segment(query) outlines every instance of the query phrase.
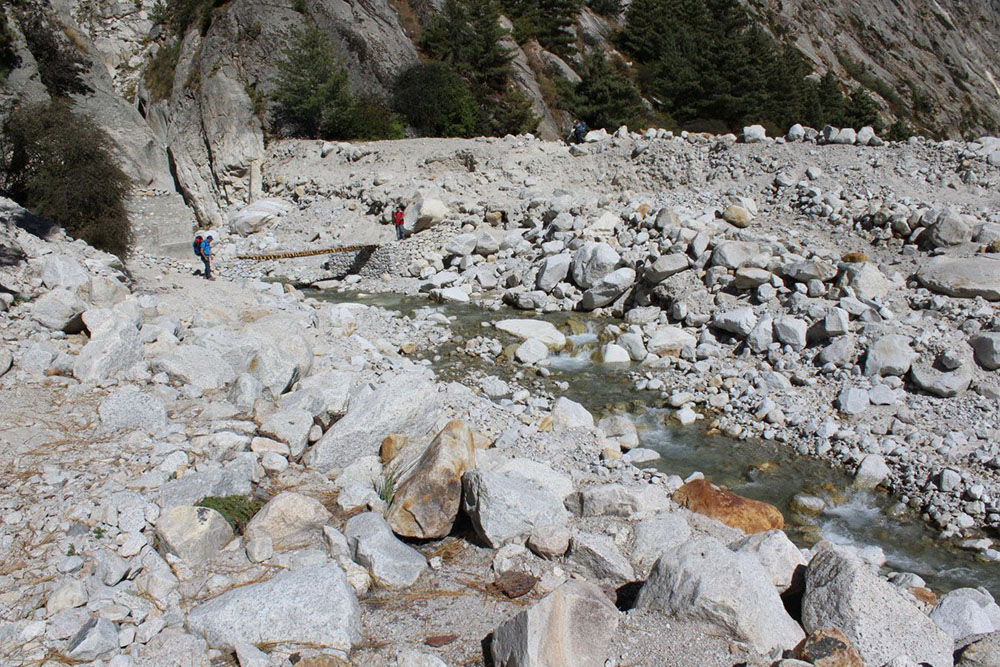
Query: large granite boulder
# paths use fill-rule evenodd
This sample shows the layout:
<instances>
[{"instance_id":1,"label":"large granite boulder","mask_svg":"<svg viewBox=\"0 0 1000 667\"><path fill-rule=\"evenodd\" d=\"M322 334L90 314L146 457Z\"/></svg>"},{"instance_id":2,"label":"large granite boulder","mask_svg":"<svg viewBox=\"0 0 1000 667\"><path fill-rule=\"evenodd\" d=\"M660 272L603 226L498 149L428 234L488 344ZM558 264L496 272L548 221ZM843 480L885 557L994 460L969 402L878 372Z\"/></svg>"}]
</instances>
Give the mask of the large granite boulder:
<instances>
[{"instance_id":1,"label":"large granite boulder","mask_svg":"<svg viewBox=\"0 0 1000 667\"><path fill-rule=\"evenodd\" d=\"M713 518L729 526L747 533L754 533L784 528L784 519L779 509L771 504L742 497L724 488L716 486L703 479L689 481L674 493L674 501L690 510Z\"/></svg>"}]
</instances>

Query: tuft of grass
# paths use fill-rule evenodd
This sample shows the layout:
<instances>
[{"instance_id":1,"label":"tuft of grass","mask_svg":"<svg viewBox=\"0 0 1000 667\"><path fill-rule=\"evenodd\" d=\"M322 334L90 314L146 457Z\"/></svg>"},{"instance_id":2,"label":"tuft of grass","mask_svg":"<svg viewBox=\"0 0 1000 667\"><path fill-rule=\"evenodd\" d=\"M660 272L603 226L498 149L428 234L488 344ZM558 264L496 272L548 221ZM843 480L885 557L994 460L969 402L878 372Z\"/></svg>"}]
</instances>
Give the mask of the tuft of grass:
<instances>
[{"instance_id":1,"label":"tuft of grass","mask_svg":"<svg viewBox=\"0 0 1000 667\"><path fill-rule=\"evenodd\" d=\"M378 485L378 492L379 496L387 505L391 505L393 499L396 491L397 484L401 476L401 469L398 467L384 473Z\"/></svg>"},{"instance_id":2,"label":"tuft of grass","mask_svg":"<svg viewBox=\"0 0 1000 667\"><path fill-rule=\"evenodd\" d=\"M868 261L868 257L865 253L857 251L852 251L843 255L841 261L848 263L863 263Z\"/></svg>"},{"instance_id":3,"label":"tuft of grass","mask_svg":"<svg viewBox=\"0 0 1000 667\"><path fill-rule=\"evenodd\" d=\"M220 497L216 496L209 496L200 501L195 505L212 509L220 513L231 526L236 533L242 535L247 524L253 517L265 504L263 500L237 495Z\"/></svg>"}]
</instances>

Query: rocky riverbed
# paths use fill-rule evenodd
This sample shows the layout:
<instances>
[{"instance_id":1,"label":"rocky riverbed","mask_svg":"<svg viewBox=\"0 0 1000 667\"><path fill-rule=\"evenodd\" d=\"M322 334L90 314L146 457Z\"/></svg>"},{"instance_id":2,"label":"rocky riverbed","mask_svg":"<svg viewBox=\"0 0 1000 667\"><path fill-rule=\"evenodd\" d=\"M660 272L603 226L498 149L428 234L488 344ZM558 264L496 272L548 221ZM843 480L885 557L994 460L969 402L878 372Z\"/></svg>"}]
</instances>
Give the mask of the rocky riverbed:
<instances>
[{"instance_id":1,"label":"rocky riverbed","mask_svg":"<svg viewBox=\"0 0 1000 667\"><path fill-rule=\"evenodd\" d=\"M0 656L13 664L57 661L189 666L236 659L240 665L635 664L996 664L1000 608L976 582L939 596L915 573L882 571L869 552L821 542L802 551L786 537L783 512L692 476L686 479L645 465L633 419L587 408L561 394L559 381L540 386L590 323L597 364L615 364L650 405L667 405L676 419L742 439L766 438L848 469L856 486L886 490L989 563L999 556L990 539L1000 519L997 497L997 287L997 142L866 146L691 136L620 133L578 148L520 138L345 145L278 141L263 172L270 199L231 213L230 229L217 231L217 281L194 276L194 263L137 253L127 264L55 233L39 238L39 222L6 200L2 207L0 394L0 555ZM468 336L435 308L408 313L314 298L291 285L418 294L525 311ZM249 263L234 256L367 242L384 244L370 255ZM434 357L446 349L512 371L436 377ZM393 243L385 206L406 202L409 239ZM799 511L822 511L822 497L802 495ZM542 314L587 311L554 327Z\"/></svg>"}]
</instances>

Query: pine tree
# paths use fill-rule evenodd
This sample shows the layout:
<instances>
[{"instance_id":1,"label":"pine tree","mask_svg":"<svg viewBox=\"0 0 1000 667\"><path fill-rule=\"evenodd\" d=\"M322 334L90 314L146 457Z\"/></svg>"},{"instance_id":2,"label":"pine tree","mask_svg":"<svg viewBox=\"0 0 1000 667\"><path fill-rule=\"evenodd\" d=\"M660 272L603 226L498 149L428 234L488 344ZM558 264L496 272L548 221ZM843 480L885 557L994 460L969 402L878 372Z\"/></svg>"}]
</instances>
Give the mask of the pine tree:
<instances>
[{"instance_id":1,"label":"pine tree","mask_svg":"<svg viewBox=\"0 0 1000 667\"><path fill-rule=\"evenodd\" d=\"M581 117L590 127L614 129L622 125L638 125L646 113L638 90L629 78L615 69L602 51L595 51L586 58L584 75L581 81L576 87L570 100L574 106L569 110L576 116Z\"/></svg>"},{"instance_id":2,"label":"pine tree","mask_svg":"<svg viewBox=\"0 0 1000 667\"><path fill-rule=\"evenodd\" d=\"M819 82L818 91L818 98L820 114L816 125L835 124L843 124L844 110L844 97L840 89L840 83L833 71L828 71Z\"/></svg>"}]
</instances>

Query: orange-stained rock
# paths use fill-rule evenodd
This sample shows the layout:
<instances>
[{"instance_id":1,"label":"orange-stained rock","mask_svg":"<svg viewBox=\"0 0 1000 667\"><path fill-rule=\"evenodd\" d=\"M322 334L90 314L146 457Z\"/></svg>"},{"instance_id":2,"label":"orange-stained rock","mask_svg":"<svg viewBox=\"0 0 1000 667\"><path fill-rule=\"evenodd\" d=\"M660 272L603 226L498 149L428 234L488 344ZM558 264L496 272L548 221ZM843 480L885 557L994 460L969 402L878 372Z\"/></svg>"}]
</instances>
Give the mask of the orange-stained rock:
<instances>
[{"instance_id":1,"label":"orange-stained rock","mask_svg":"<svg viewBox=\"0 0 1000 667\"><path fill-rule=\"evenodd\" d=\"M475 465L474 438L471 430L462 420L453 420L447 424L422 454L409 475L397 487L385 518L396 535L418 538L440 538L449 534L460 507L462 488L462 474Z\"/></svg>"},{"instance_id":2,"label":"orange-stained rock","mask_svg":"<svg viewBox=\"0 0 1000 667\"><path fill-rule=\"evenodd\" d=\"M938 601L935 593L932 591L924 587L911 587L907 591L913 595L916 600L930 607L934 607Z\"/></svg>"},{"instance_id":3,"label":"orange-stained rock","mask_svg":"<svg viewBox=\"0 0 1000 667\"><path fill-rule=\"evenodd\" d=\"M798 659L809 662L818 667L865 667L860 655L843 632L835 628L825 628L813 632L796 647L795 655Z\"/></svg>"},{"instance_id":4,"label":"orange-stained rock","mask_svg":"<svg viewBox=\"0 0 1000 667\"><path fill-rule=\"evenodd\" d=\"M404 434L390 434L383 439L380 448L380 458L383 466L389 465L399 454L402 450L408 446L408 437Z\"/></svg>"},{"instance_id":5,"label":"orange-stained rock","mask_svg":"<svg viewBox=\"0 0 1000 667\"><path fill-rule=\"evenodd\" d=\"M784 518L779 509L770 504L741 497L722 487L715 486L705 479L689 481L674 493L673 499L680 505L690 510L713 518L729 526L743 531L748 534L784 528Z\"/></svg>"}]
</instances>

